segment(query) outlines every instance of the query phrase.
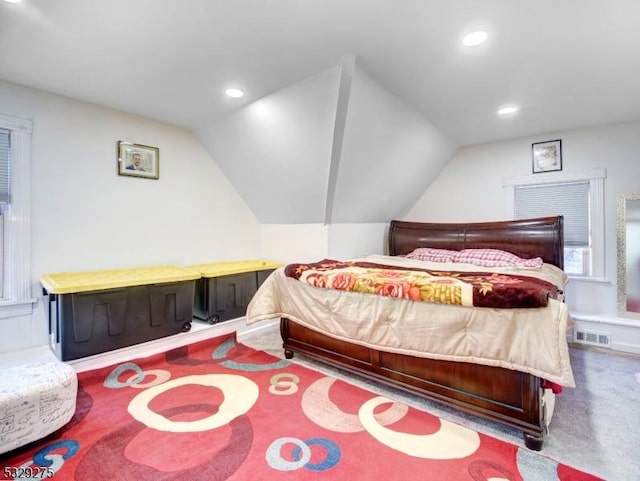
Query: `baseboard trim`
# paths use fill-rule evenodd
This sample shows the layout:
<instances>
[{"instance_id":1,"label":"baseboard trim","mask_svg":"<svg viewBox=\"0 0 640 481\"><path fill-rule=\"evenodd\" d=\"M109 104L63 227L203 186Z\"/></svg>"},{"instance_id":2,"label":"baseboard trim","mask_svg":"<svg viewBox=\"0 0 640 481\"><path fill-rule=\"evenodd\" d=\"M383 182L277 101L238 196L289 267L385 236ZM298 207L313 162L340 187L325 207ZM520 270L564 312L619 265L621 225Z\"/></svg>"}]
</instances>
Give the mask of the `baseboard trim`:
<instances>
[{"instance_id":1,"label":"baseboard trim","mask_svg":"<svg viewBox=\"0 0 640 481\"><path fill-rule=\"evenodd\" d=\"M633 329L640 330L640 321L634 319L603 315L597 315L578 313L574 313L570 313L572 319L576 321L581 321L593 323L609 325L611 326L628 327Z\"/></svg>"},{"instance_id":2,"label":"baseboard trim","mask_svg":"<svg viewBox=\"0 0 640 481\"><path fill-rule=\"evenodd\" d=\"M611 339L610 345L607 349L620 352L640 354L640 322L629 319L617 318L606 316L575 314L571 313L571 317L576 322L571 330L571 341L573 341L573 335L576 329L590 331L605 332Z\"/></svg>"},{"instance_id":3,"label":"baseboard trim","mask_svg":"<svg viewBox=\"0 0 640 481\"><path fill-rule=\"evenodd\" d=\"M620 342L612 342L611 349L614 350L629 353L640 354L640 345Z\"/></svg>"},{"instance_id":4,"label":"baseboard trim","mask_svg":"<svg viewBox=\"0 0 640 481\"><path fill-rule=\"evenodd\" d=\"M134 359L147 357L179 347L223 335L235 332L238 339L246 339L259 334L268 329L273 329L278 323L277 319L270 322L247 326L244 317L242 317L212 325L194 320L191 330L185 333L181 333L112 351L66 362L74 367L77 372L97 369L111 365L130 361Z\"/></svg>"},{"instance_id":5,"label":"baseboard trim","mask_svg":"<svg viewBox=\"0 0 640 481\"><path fill-rule=\"evenodd\" d=\"M241 342L252 337L256 336L279 329L280 318L276 318L278 319L267 320L256 324L252 324L248 326L245 325L243 329L238 329L236 335L238 341Z\"/></svg>"}]
</instances>

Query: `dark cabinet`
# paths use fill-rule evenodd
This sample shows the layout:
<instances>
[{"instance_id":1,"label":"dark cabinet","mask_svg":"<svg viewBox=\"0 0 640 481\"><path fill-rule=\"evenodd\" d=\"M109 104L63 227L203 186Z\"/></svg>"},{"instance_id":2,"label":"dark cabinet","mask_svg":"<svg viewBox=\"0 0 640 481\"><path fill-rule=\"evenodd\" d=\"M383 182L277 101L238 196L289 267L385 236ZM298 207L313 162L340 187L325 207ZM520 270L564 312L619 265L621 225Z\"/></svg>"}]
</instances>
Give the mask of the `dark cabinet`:
<instances>
[{"instance_id":1,"label":"dark cabinet","mask_svg":"<svg viewBox=\"0 0 640 481\"><path fill-rule=\"evenodd\" d=\"M195 265L188 268L202 276L197 280L194 305L194 317L212 324L241 317L246 314L246 308L259 287L274 270L283 265L279 263L257 260L245 260Z\"/></svg>"},{"instance_id":2,"label":"dark cabinet","mask_svg":"<svg viewBox=\"0 0 640 481\"><path fill-rule=\"evenodd\" d=\"M126 347L190 330L192 321L196 279L200 276L177 267L162 266L146 268L106 271L48 274L41 277L44 294L49 296L49 330L52 347L60 359L64 361L81 358Z\"/></svg>"}]
</instances>

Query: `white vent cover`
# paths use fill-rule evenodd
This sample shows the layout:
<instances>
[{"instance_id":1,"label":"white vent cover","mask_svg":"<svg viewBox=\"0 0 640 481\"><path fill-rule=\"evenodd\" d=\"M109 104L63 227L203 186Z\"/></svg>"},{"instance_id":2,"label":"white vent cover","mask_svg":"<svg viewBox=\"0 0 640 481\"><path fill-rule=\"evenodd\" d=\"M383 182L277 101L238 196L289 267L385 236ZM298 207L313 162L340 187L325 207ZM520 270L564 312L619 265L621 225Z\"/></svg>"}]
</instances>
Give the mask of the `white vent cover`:
<instances>
[{"instance_id":1,"label":"white vent cover","mask_svg":"<svg viewBox=\"0 0 640 481\"><path fill-rule=\"evenodd\" d=\"M611 338L609 332L596 331L581 329L575 329L574 341L577 343L600 346L601 347L611 347Z\"/></svg>"}]
</instances>

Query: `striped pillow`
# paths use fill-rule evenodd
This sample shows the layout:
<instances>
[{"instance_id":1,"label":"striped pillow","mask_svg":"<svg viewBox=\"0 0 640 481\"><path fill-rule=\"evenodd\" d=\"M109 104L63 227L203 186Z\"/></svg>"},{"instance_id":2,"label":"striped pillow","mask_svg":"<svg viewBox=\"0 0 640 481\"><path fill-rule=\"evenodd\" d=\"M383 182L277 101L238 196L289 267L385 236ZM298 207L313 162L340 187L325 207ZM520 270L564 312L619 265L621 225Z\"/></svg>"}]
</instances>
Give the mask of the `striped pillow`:
<instances>
[{"instance_id":1,"label":"striped pillow","mask_svg":"<svg viewBox=\"0 0 640 481\"><path fill-rule=\"evenodd\" d=\"M511 253L496 249L463 249L465 250L455 252L455 256L452 258L453 262L467 263L479 266L490 267L508 267L506 266L533 268L540 268L543 264L542 258L538 257L531 259L523 259Z\"/></svg>"},{"instance_id":2,"label":"striped pillow","mask_svg":"<svg viewBox=\"0 0 640 481\"><path fill-rule=\"evenodd\" d=\"M416 248L415 250L405 256L410 259L425 261L442 262L452 262L454 257L458 252L453 250L430 248Z\"/></svg>"}]
</instances>

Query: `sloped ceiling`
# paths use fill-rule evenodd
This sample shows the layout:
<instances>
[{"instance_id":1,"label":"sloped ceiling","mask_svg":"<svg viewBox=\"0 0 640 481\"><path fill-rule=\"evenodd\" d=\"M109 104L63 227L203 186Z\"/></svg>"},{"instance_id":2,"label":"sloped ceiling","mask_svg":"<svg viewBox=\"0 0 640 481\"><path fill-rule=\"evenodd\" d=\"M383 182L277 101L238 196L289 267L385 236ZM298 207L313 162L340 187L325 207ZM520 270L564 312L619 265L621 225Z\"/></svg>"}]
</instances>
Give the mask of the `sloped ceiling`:
<instances>
[{"instance_id":1,"label":"sloped ceiling","mask_svg":"<svg viewBox=\"0 0 640 481\"><path fill-rule=\"evenodd\" d=\"M442 134L420 114L383 88L357 65L356 56L346 56L340 64L263 98L195 132L262 223L382 223L403 215L416 201L454 152L456 145Z\"/></svg>"},{"instance_id":2,"label":"sloped ceiling","mask_svg":"<svg viewBox=\"0 0 640 481\"><path fill-rule=\"evenodd\" d=\"M196 134L259 220L263 223L323 223L331 155L332 137L338 91L339 67L328 70L261 99L233 113L202 129L196 130Z\"/></svg>"},{"instance_id":3,"label":"sloped ceiling","mask_svg":"<svg viewBox=\"0 0 640 481\"><path fill-rule=\"evenodd\" d=\"M457 145L446 136L415 109L384 88L361 68L356 65L351 85L342 146L338 161L334 200L326 218L334 223L372 222L387 222L393 218L403 217L435 178L457 149Z\"/></svg>"},{"instance_id":4,"label":"sloped ceiling","mask_svg":"<svg viewBox=\"0 0 640 481\"><path fill-rule=\"evenodd\" d=\"M534 1L490 0L24 0L18 4L0 1L0 78L5 80L191 128L200 128L222 115L338 64L343 56L353 54L377 82L415 108L448 137L461 146L465 146L582 127L640 119L640 98L636 90L640 73L640 3L636 0L540 0ZM488 31L488 42L467 50L460 44L463 35L477 29ZM501 103L520 103L522 114L506 122L494 114ZM223 96L225 88L232 85L245 89L245 99L233 102Z\"/></svg>"},{"instance_id":5,"label":"sloped ceiling","mask_svg":"<svg viewBox=\"0 0 640 481\"><path fill-rule=\"evenodd\" d=\"M186 0L24 0L17 4L0 1L0 79L66 96L192 129L199 137L262 222L373 222L403 213L448 159L456 145L465 146L546 134L553 131L640 120L640 97L637 86L640 75L640 3L636 0L540 0L533 2L506 0ZM489 35L486 43L470 49L461 45L462 35L474 30L486 30ZM498 106L516 102L521 108L518 115L507 119L496 116ZM223 95L229 86L244 88L245 98L232 100ZM262 108L263 126L256 120Z\"/></svg>"}]
</instances>

